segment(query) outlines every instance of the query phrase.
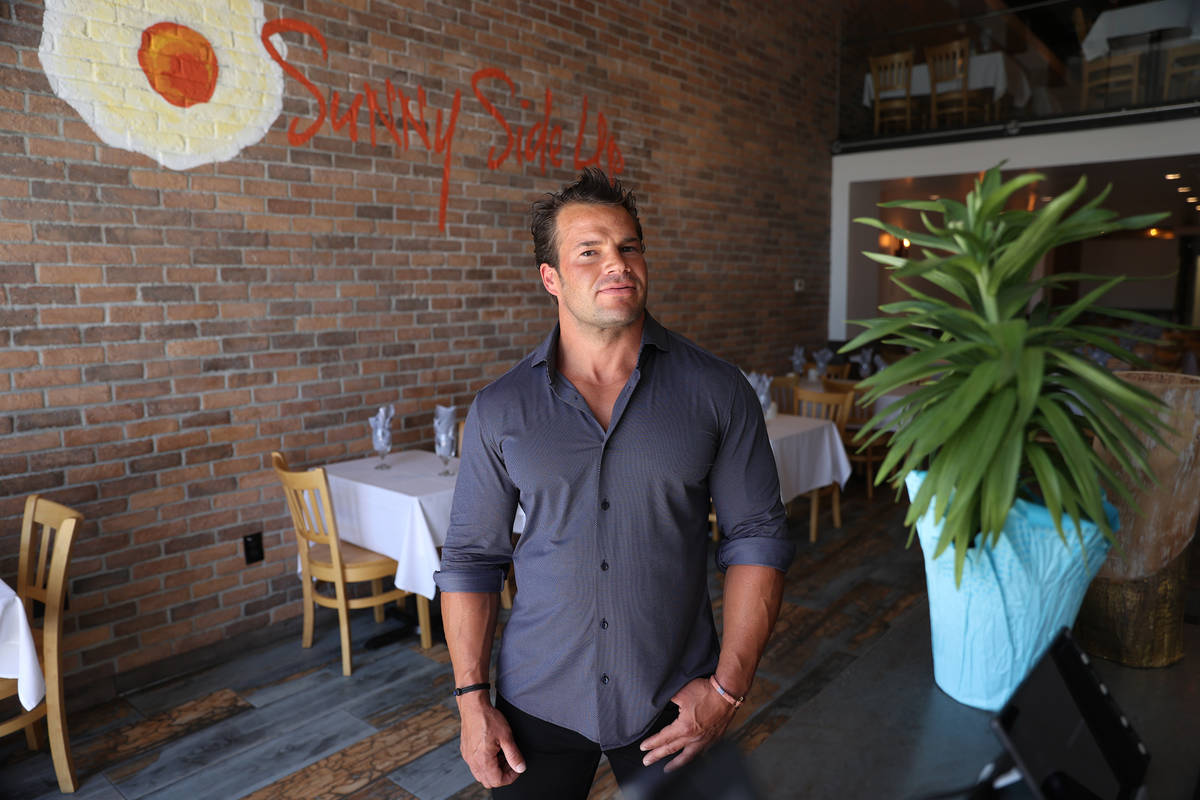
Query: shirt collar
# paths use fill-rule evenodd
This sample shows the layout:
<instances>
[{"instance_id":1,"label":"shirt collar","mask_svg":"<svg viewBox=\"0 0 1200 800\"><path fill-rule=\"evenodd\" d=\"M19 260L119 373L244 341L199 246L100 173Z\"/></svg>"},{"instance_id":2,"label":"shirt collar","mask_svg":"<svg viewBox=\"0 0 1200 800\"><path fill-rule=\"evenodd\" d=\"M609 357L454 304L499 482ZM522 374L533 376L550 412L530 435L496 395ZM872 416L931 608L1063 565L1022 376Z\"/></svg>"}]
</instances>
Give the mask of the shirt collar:
<instances>
[{"instance_id":1,"label":"shirt collar","mask_svg":"<svg viewBox=\"0 0 1200 800\"><path fill-rule=\"evenodd\" d=\"M669 339L667 330L653 318L647 310L644 316L643 332L638 361L640 366L648 345L663 351L669 351ZM553 376L556 370L555 360L559 335L559 325L556 323L553 329L532 353L531 366L536 367L545 364L549 375Z\"/></svg>"}]
</instances>

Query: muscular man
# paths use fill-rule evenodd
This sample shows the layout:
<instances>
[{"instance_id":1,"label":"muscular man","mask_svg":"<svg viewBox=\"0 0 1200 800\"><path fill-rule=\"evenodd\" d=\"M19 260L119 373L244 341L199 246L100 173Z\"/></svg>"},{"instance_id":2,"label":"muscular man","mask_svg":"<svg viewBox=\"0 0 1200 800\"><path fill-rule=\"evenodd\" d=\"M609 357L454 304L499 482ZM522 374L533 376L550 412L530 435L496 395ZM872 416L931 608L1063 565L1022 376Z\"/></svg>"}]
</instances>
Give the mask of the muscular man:
<instances>
[{"instance_id":1,"label":"muscular man","mask_svg":"<svg viewBox=\"0 0 1200 800\"><path fill-rule=\"evenodd\" d=\"M437 578L462 723L461 751L474 776L498 798L586 798L602 751L621 784L686 764L723 734L750 685L779 609L784 572L793 554L760 405L741 371L662 327L645 310L648 280L641 226L632 194L597 170L589 170L573 183L535 203L531 228L543 287L557 300L558 324L540 346L476 397L467 419L451 522ZM707 586L707 517L710 495L726 535L717 550L718 566L725 571L723 638L718 641ZM501 585L511 561L519 588L498 657L496 706L488 693L491 652ZM514 548L510 527L519 503L527 524Z\"/></svg>"}]
</instances>

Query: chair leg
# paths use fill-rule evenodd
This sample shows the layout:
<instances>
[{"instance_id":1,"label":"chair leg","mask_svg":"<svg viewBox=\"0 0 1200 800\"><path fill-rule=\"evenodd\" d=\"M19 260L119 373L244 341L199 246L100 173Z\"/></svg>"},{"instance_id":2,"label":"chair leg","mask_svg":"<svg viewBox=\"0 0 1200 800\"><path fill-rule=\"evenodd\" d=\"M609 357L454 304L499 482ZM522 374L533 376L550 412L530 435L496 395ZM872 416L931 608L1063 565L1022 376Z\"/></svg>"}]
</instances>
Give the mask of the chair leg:
<instances>
[{"instance_id":1,"label":"chair leg","mask_svg":"<svg viewBox=\"0 0 1200 800\"><path fill-rule=\"evenodd\" d=\"M500 594L500 604L503 609L509 610L512 608L513 596L513 567L510 565L508 569L504 585Z\"/></svg>"},{"instance_id":2,"label":"chair leg","mask_svg":"<svg viewBox=\"0 0 1200 800\"><path fill-rule=\"evenodd\" d=\"M417 601L418 621L420 628L420 641L423 649L428 649L432 647L432 635L430 617L430 600L422 595L417 595Z\"/></svg>"},{"instance_id":3,"label":"chair leg","mask_svg":"<svg viewBox=\"0 0 1200 800\"><path fill-rule=\"evenodd\" d=\"M35 751L42 749L42 740L40 722L40 718L32 721L24 727L24 733L28 749Z\"/></svg>"},{"instance_id":4,"label":"chair leg","mask_svg":"<svg viewBox=\"0 0 1200 800\"><path fill-rule=\"evenodd\" d=\"M302 648L311 648L313 640L314 620L314 602L312 594L314 590L311 578L304 576L302 578L303 584L302 588L303 604Z\"/></svg>"},{"instance_id":5,"label":"chair leg","mask_svg":"<svg viewBox=\"0 0 1200 800\"><path fill-rule=\"evenodd\" d=\"M810 543L816 543L817 539L817 525L819 510L819 489L815 489L810 492L811 503L810 508Z\"/></svg>"},{"instance_id":6,"label":"chair leg","mask_svg":"<svg viewBox=\"0 0 1200 800\"><path fill-rule=\"evenodd\" d=\"M841 519L840 502L840 486L835 482L833 486L832 500L833 514L835 528L841 529L842 525Z\"/></svg>"},{"instance_id":7,"label":"chair leg","mask_svg":"<svg viewBox=\"0 0 1200 800\"><path fill-rule=\"evenodd\" d=\"M874 473L873 462L869 457L865 464L866 468L867 492L869 501L873 500Z\"/></svg>"},{"instance_id":8,"label":"chair leg","mask_svg":"<svg viewBox=\"0 0 1200 800\"><path fill-rule=\"evenodd\" d=\"M385 610L382 604L374 606L374 621L377 623L383 623L385 616ZM375 596L382 594L382 579L375 579L371 581L372 595Z\"/></svg>"},{"instance_id":9,"label":"chair leg","mask_svg":"<svg viewBox=\"0 0 1200 800\"><path fill-rule=\"evenodd\" d=\"M352 654L350 637L349 616L349 609L344 586L336 583L335 587L341 647L343 675L349 677L352 673Z\"/></svg>"},{"instance_id":10,"label":"chair leg","mask_svg":"<svg viewBox=\"0 0 1200 800\"><path fill-rule=\"evenodd\" d=\"M63 793L74 793L77 788L76 774L71 754L64 709L61 684L54 691L47 685L47 725L53 764L60 788Z\"/></svg>"}]
</instances>

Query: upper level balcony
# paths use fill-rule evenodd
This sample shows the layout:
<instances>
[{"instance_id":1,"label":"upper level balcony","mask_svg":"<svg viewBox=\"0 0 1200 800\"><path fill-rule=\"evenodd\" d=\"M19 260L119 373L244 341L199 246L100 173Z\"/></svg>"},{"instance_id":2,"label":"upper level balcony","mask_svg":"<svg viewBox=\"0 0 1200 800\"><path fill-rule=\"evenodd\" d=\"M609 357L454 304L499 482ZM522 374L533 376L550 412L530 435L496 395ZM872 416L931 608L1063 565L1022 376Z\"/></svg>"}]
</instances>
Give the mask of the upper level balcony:
<instances>
[{"instance_id":1,"label":"upper level balcony","mask_svg":"<svg viewBox=\"0 0 1200 800\"><path fill-rule=\"evenodd\" d=\"M1200 114L1200 0L1156 0L1134 3L1093 0L969 0L906 3L866 0L843 39L839 94L839 130L835 153L1118 124Z\"/></svg>"}]
</instances>

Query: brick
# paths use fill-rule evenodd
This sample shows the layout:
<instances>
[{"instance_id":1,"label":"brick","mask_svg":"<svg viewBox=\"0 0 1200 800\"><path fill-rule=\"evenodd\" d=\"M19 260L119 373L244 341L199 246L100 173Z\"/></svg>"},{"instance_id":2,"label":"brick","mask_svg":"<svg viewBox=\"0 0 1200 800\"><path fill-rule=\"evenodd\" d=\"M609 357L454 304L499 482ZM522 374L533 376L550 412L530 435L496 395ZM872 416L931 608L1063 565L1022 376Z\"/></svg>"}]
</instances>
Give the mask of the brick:
<instances>
[{"instance_id":1,"label":"brick","mask_svg":"<svg viewBox=\"0 0 1200 800\"><path fill-rule=\"evenodd\" d=\"M105 385L82 385L47 390L46 397L48 406L76 406L108 403L113 399L111 387Z\"/></svg>"},{"instance_id":2,"label":"brick","mask_svg":"<svg viewBox=\"0 0 1200 800\"><path fill-rule=\"evenodd\" d=\"M71 183L86 184L115 184L126 185L130 183L130 171L127 169L84 164L70 164L67 168L67 178Z\"/></svg>"},{"instance_id":3,"label":"brick","mask_svg":"<svg viewBox=\"0 0 1200 800\"><path fill-rule=\"evenodd\" d=\"M23 432L48 428L77 427L81 421L81 416L78 410L70 409L19 415L16 418L15 431Z\"/></svg>"},{"instance_id":4,"label":"brick","mask_svg":"<svg viewBox=\"0 0 1200 800\"><path fill-rule=\"evenodd\" d=\"M73 580L71 584L71 592L75 595L84 595L107 588L127 583L130 577L128 569L118 569L107 572L95 574Z\"/></svg>"}]
</instances>

